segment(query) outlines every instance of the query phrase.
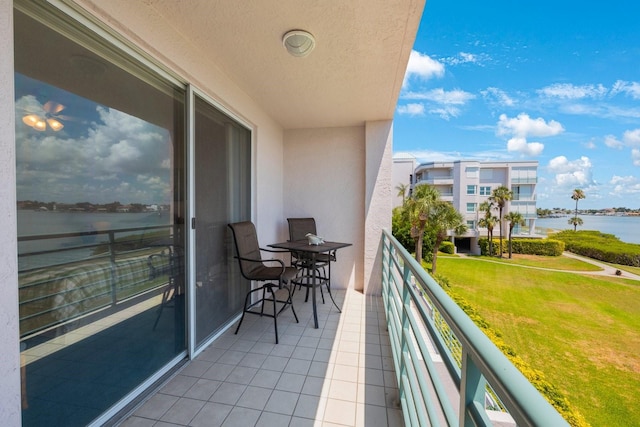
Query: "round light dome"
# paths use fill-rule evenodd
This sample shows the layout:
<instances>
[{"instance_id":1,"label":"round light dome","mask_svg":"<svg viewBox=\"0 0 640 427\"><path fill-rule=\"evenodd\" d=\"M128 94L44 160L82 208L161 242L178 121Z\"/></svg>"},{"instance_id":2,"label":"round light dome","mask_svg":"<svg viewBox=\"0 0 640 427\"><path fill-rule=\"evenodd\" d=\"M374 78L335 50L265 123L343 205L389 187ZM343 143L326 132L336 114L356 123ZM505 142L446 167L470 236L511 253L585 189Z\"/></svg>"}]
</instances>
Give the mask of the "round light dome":
<instances>
[{"instance_id":1,"label":"round light dome","mask_svg":"<svg viewBox=\"0 0 640 427\"><path fill-rule=\"evenodd\" d=\"M315 39L311 33L301 30L292 30L283 35L283 45L291 55L298 57L303 57L308 55L315 47Z\"/></svg>"}]
</instances>

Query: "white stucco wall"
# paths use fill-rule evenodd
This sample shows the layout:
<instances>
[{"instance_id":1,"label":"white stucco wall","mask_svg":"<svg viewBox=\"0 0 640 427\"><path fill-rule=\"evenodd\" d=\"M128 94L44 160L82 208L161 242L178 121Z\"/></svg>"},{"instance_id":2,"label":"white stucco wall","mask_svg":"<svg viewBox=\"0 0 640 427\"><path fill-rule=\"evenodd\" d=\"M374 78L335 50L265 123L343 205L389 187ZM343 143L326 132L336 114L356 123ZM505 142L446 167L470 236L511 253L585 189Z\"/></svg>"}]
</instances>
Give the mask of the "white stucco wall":
<instances>
[{"instance_id":1,"label":"white stucco wall","mask_svg":"<svg viewBox=\"0 0 640 427\"><path fill-rule=\"evenodd\" d=\"M392 120L370 122L366 123L366 179L365 210L364 279L364 286L363 291L367 294L380 294L382 289L381 274L382 269L381 234L384 228L391 230L391 224L393 180L392 144L393 138L392 129Z\"/></svg>"},{"instance_id":2,"label":"white stucco wall","mask_svg":"<svg viewBox=\"0 0 640 427\"><path fill-rule=\"evenodd\" d=\"M0 92L2 94L0 106L0 230L0 281L2 296L0 300L0 418L2 426L17 426L21 425L20 388L20 371L18 306L16 202L15 185L15 117L13 100L14 95L13 44L13 6L11 1L0 1L0 76Z\"/></svg>"},{"instance_id":3,"label":"white stucco wall","mask_svg":"<svg viewBox=\"0 0 640 427\"><path fill-rule=\"evenodd\" d=\"M338 261L332 267L332 286L339 288L351 288L362 290L364 285L363 260L365 233L365 127L346 127L338 128L288 130L284 133L284 148L285 178L284 187L284 215L280 223L280 230L285 239L288 235L287 217L315 217L318 234L328 240L352 243L354 245L338 251Z\"/></svg>"}]
</instances>

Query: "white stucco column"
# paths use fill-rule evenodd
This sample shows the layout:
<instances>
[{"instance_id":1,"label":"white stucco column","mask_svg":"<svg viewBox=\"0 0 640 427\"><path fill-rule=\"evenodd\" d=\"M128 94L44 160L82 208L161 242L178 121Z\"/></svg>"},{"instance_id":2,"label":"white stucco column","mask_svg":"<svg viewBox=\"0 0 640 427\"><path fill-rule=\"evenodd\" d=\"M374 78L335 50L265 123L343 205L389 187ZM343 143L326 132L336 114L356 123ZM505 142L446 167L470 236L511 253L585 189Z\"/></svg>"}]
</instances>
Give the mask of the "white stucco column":
<instances>
[{"instance_id":1,"label":"white stucco column","mask_svg":"<svg viewBox=\"0 0 640 427\"><path fill-rule=\"evenodd\" d=\"M15 156L14 68L13 55L13 1L0 1L0 66L0 134L0 230L0 284L2 295L0 299L0 380L0 416L3 426L21 426L21 405L18 300L17 261L17 246Z\"/></svg>"},{"instance_id":2,"label":"white stucco column","mask_svg":"<svg viewBox=\"0 0 640 427\"><path fill-rule=\"evenodd\" d=\"M383 121L367 122L365 128L365 169L366 173L365 190L365 210L364 214L365 222L364 286L363 293L371 295L381 293L381 233L383 228L391 229L392 201L392 168L393 164L392 151L393 132L391 119Z\"/></svg>"}]
</instances>

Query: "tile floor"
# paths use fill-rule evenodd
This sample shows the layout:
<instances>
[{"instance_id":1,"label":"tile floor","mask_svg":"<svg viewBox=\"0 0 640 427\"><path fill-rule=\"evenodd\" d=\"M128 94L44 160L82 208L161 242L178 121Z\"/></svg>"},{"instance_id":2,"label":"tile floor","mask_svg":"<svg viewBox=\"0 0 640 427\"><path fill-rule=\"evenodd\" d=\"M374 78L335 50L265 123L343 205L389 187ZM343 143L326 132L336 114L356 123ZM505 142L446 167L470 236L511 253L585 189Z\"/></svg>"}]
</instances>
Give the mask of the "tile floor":
<instances>
[{"instance_id":1,"label":"tile floor","mask_svg":"<svg viewBox=\"0 0 640 427\"><path fill-rule=\"evenodd\" d=\"M280 341L276 346L272 319L246 315L238 335L234 335L235 325L189 363L120 425L127 427L148 426L222 426L226 427L271 426L357 426L362 427L403 426L402 412L399 407L397 385L381 297L367 296L352 290L335 290L334 296L343 313L338 312L329 299L323 304L318 293L319 329L314 329L311 302L305 303L303 290L295 293L294 304L300 323L296 323L290 309L277 318Z\"/></svg>"}]
</instances>

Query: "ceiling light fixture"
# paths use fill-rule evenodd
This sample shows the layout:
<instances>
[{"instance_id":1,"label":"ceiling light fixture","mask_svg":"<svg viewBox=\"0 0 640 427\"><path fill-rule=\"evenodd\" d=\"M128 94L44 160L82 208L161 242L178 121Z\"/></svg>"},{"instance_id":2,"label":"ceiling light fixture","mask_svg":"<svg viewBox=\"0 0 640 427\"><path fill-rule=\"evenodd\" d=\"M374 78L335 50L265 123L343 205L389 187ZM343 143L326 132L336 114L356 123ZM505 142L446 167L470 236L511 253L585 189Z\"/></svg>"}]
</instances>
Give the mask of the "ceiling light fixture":
<instances>
[{"instance_id":1,"label":"ceiling light fixture","mask_svg":"<svg viewBox=\"0 0 640 427\"><path fill-rule=\"evenodd\" d=\"M69 119L69 117L58 114L66 107L53 101L48 101L43 107L39 114L36 114L32 112L23 116L22 120L24 124L31 127L36 130L41 132L47 130L47 123L51 129L56 132L64 128L64 126L60 120Z\"/></svg>"},{"instance_id":2,"label":"ceiling light fixture","mask_svg":"<svg viewBox=\"0 0 640 427\"><path fill-rule=\"evenodd\" d=\"M284 34L282 40L284 46L291 55L297 57L303 57L308 55L315 47L315 37L310 33L303 30L291 30Z\"/></svg>"}]
</instances>

